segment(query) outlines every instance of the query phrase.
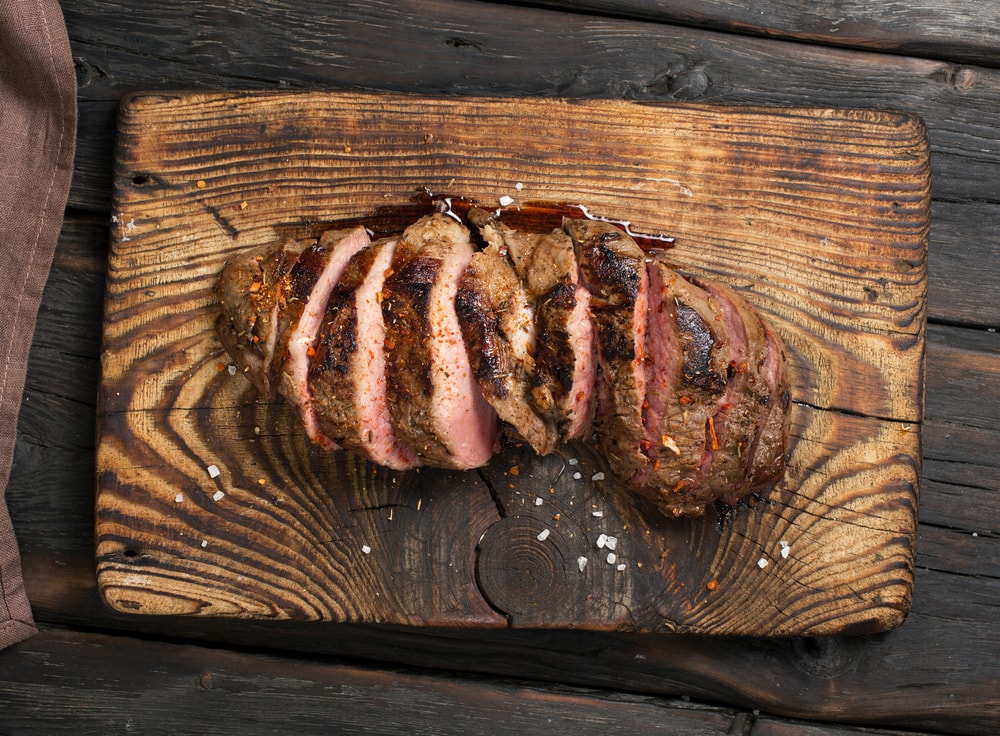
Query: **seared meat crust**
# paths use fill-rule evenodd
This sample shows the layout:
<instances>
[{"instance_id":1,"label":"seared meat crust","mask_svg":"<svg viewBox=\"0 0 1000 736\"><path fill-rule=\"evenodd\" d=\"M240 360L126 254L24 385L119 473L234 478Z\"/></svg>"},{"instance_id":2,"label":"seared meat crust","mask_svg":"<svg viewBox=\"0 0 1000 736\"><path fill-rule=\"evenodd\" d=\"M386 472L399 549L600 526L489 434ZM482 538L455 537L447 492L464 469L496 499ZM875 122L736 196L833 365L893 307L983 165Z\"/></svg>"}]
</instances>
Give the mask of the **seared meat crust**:
<instances>
[{"instance_id":1,"label":"seared meat crust","mask_svg":"<svg viewBox=\"0 0 1000 736\"><path fill-rule=\"evenodd\" d=\"M474 253L468 230L447 216L435 213L410 226L401 236L383 290L383 313L385 321L386 371L387 393L394 428L403 441L415 450L423 463L460 469L483 466L495 451L499 429L496 415L476 385L455 309L458 281Z\"/></svg>"},{"instance_id":2,"label":"seared meat crust","mask_svg":"<svg viewBox=\"0 0 1000 736\"><path fill-rule=\"evenodd\" d=\"M478 250L464 225L442 212L419 219L398 238L371 243L363 228L327 232L319 240L286 240L238 255L227 263L214 288L221 307L216 330L233 360L264 397L284 396L299 409L308 437L325 448L342 447L389 468L406 469L420 465L464 469L485 465L496 450L501 432L545 455L564 442L593 435L625 488L648 499L666 516L699 515L715 500L730 504L782 477L788 440L790 399L784 343L772 325L732 288L705 278L684 276L669 265L661 252L645 254L628 234L609 222L568 218L550 233L523 233L501 223L495 213L473 209L468 216L486 244Z\"/></svg>"},{"instance_id":3,"label":"seared meat crust","mask_svg":"<svg viewBox=\"0 0 1000 736\"><path fill-rule=\"evenodd\" d=\"M456 310L473 371L480 389L501 420L511 428L514 439L526 441L540 455L551 453L559 439L553 422L548 424L535 410L531 401L531 385L535 369L533 354L535 342L533 309L525 287L506 258L501 255L498 247L492 244L474 255L460 280L456 300Z\"/></svg>"},{"instance_id":4,"label":"seared meat crust","mask_svg":"<svg viewBox=\"0 0 1000 736\"><path fill-rule=\"evenodd\" d=\"M649 459L640 451L644 433L642 413L646 382L644 366L648 276L645 265L645 255L632 238L614 225L596 221L566 219L563 226L574 242L583 282L591 294L590 312L595 328L599 365L597 426L599 441L615 472L623 478L630 478L644 467Z\"/></svg>"}]
</instances>

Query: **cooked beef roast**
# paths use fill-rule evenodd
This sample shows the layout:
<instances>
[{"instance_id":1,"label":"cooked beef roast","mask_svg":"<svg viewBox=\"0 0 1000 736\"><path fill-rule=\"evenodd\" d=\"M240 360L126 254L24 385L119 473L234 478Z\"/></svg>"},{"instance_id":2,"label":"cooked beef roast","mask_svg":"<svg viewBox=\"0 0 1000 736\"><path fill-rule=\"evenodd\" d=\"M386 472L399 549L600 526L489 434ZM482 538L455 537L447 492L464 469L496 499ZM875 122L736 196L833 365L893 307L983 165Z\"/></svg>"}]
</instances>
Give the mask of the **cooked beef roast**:
<instances>
[{"instance_id":1,"label":"cooked beef roast","mask_svg":"<svg viewBox=\"0 0 1000 736\"><path fill-rule=\"evenodd\" d=\"M644 253L631 237L613 224L598 221L566 219L563 226L573 240L584 285L591 295L589 312L595 327L598 359L600 370L597 382L598 403L596 429L602 447L615 471L623 478L631 478L649 462L642 450L644 431L642 410L646 392L646 373L645 369L648 278Z\"/></svg>"},{"instance_id":2,"label":"cooked beef roast","mask_svg":"<svg viewBox=\"0 0 1000 736\"><path fill-rule=\"evenodd\" d=\"M572 240L565 232L534 233L518 231L499 223L494 213L472 208L468 214L469 221L476 226L488 245L484 252L495 252L493 264L509 262L510 266L501 266L510 280L510 267L521 284L516 301L525 300L533 316L504 317L504 322L528 333L530 343L519 353L522 378L528 384L520 386L531 408L543 421L544 432L529 418L530 424L535 427L534 439L515 424L522 437L540 454L547 454L556 444L579 438L590 428L595 406L596 357L593 326L589 314L590 293L580 284L579 271ZM466 321L472 331L480 330L471 319Z\"/></svg>"},{"instance_id":3,"label":"cooked beef roast","mask_svg":"<svg viewBox=\"0 0 1000 736\"><path fill-rule=\"evenodd\" d=\"M531 384L534 373L535 323L532 301L509 261L494 243L474 254L458 283L456 310L473 372L480 390L502 421L507 423L515 434L529 444L538 454L549 454L559 440L554 422L547 421L534 408L531 398Z\"/></svg>"},{"instance_id":4,"label":"cooked beef roast","mask_svg":"<svg viewBox=\"0 0 1000 736\"><path fill-rule=\"evenodd\" d=\"M351 259L329 298L310 365L309 386L312 392L312 404L322 433L341 447L363 455L374 462L399 470L416 467L419 463L416 453L402 442L392 425L388 408L385 374L384 325L381 303L382 286L397 244L395 239L384 239L356 253Z\"/></svg>"},{"instance_id":5,"label":"cooked beef roast","mask_svg":"<svg viewBox=\"0 0 1000 736\"><path fill-rule=\"evenodd\" d=\"M594 437L623 487L645 497L667 516L700 515L711 502L732 503L778 480L784 471L790 401L783 341L771 325L731 287L702 277L686 277L670 266L662 252L644 252L624 230L606 221L566 218L559 229L545 233L519 231L501 222L496 212L473 208L466 217L482 247L477 247L468 227L450 212L423 216L397 237L371 241L363 228L328 232L317 240L287 240L237 256L226 265L215 287L223 311L216 324L221 340L235 362L266 397L283 396L297 407L309 438L325 448L343 448L394 470L425 466L465 469L486 465L505 437L547 455L563 442Z\"/></svg>"},{"instance_id":6,"label":"cooked beef roast","mask_svg":"<svg viewBox=\"0 0 1000 736\"><path fill-rule=\"evenodd\" d=\"M451 218L437 212L415 222L401 235L382 289L385 332L387 393L393 427L404 442L415 450L422 464L461 469L484 466L497 449L498 417L477 386L458 320L455 303L459 282L475 251L468 229Z\"/></svg>"}]
</instances>

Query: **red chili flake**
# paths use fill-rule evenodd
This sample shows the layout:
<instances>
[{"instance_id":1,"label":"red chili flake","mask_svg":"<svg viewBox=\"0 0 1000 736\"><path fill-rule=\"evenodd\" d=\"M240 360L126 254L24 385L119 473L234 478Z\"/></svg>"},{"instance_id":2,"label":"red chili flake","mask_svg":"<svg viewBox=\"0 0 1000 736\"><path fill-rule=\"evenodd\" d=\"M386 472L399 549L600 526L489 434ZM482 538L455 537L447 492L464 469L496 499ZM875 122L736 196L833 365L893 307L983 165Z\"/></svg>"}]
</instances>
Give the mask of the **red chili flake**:
<instances>
[{"instance_id":1,"label":"red chili flake","mask_svg":"<svg viewBox=\"0 0 1000 736\"><path fill-rule=\"evenodd\" d=\"M682 480L678 480L677 484L672 489L674 493L678 493L683 487L684 485L684 481Z\"/></svg>"},{"instance_id":2,"label":"red chili flake","mask_svg":"<svg viewBox=\"0 0 1000 736\"><path fill-rule=\"evenodd\" d=\"M688 405L692 403L692 399L686 395L682 395L679 399L679 403L683 405Z\"/></svg>"},{"instance_id":3,"label":"red chili flake","mask_svg":"<svg viewBox=\"0 0 1000 736\"><path fill-rule=\"evenodd\" d=\"M221 362L217 362L215 366L218 372L222 372L225 368L225 364Z\"/></svg>"},{"instance_id":4,"label":"red chili flake","mask_svg":"<svg viewBox=\"0 0 1000 736\"><path fill-rule=\"evenodd\" d=\"M258 281L254 281L249 288L249 293L256 293L260 290L262 286L262 282Z\"/></svg>"},{"instance_id":5,"label":"red chili flake","mask_svg":"<svg viewBox=\"0 0 1000 736\"><path fill-rule=\"evenodd\" d=\"M251 342L255 344L259 342L259 338L260 339L258 335L253 335L251 341Z\"/></svg>"},{"instance_id":6,"label":"red chili flake","mask_svg":"<svg viewBox=\"0 0 1000 736\"><path fill-rule=\"evenodd\" d=\"M316 350L314 346L309 346L307 349L307 356L312 357L316 356Z\"/></svg>"},{"instance_id":7,"label":"red chili flake","mask_svg":"<svg viewBox=\"0 0 1000 736\"><path fill-rule=\"evenodd\" d=\"M714 425L714 417L708 417L707 424L710 441L710 446L713 451L717 451L719 447Z\"/></svg>"},{"instance_id":8,"label":"red chili flake","mask_svg":"<svg viewBox=\"0 0 1000 736\"><path fill-rule=\"evenodd\" d=\"M555 515L554 513L553 520L556 521L560 521L561 517L562 516L558 513L556 513Z\"/></svg>"},{"instance_id":9,"label":"red chili flake","mask_svg":"<svg viewBox=\"0 0 1000 736\"><path fill-rule=\"evenodd\" d=\"M718 587L718 580L712 579L706 583L706 588L710 591L715 591Z\"/></svg>"},{"instance_id":10,"label":"red chili flake","mask_svg":"<svg viewBox=\"0 0 1000 736\"><path fill-rule=\"evenodd\" d=\"M728 411L731 407L731 404L728 402L721 404L721 409Z\"/></svg>"},{"instance_id":11,"label":"red chili flake","mask_svg":"<svg viewBox=\"0 0 1000 736\"><path fill-rule=\"evenodd\" d=\"M514 465L509 469L508 473L515 476L519 475L519 467L518 465Z\"/></svg>"}]
</instances>

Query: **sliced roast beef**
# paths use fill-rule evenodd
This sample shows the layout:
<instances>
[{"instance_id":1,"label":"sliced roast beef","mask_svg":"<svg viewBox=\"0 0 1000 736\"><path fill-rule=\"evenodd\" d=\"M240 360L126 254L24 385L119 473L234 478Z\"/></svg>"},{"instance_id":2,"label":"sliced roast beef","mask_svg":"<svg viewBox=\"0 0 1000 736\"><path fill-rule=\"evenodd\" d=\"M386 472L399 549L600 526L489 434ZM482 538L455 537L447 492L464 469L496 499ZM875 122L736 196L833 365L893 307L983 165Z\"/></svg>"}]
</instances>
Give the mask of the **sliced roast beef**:
<instances>
[{"instance_id":1,"label":"sliced roast beef","mask_svg":"<svg viewBox=\"0 0 1000 736\"><path fill-rule=\"evenodd\" d=\"M499 230L515 268L535 302L536 328L535 372L531 395L536 410L555 424L560 441L564 442L579 438L590 428L596 408L597 358L595 332L589 313L590 293L581 282L580 272L572 239L562 229L546 233L523 233L502 226Z\"/></svg>"},{"instance_id":2,"label":"sliced roast beef","mask_svg":"<svg viewBox=\"0 0 1000 736\"><path fill-rule=\"evenodd\" d=\"M589 314L589 293L579 282L579 272L572 241L565 232L536 233L517 231L497 221L492 214L474 208L469 213L469 220L478 227L485 241L500 254L505 253L522 285L534 313L533 354L525 356L525 365L530 364L527 397L534 412L543 418L547 434L545 446L578 438L590 427L595 405L596 357L593 328Z\"/></svg>"},{"instance_id":3,"label":"sliced roast beef","mask_svg":"<svg viewBox=\"0 0 1000 736\"><path fill-rule=\"evenodd\" d=\"M502 244L494 242L473 255L459 282L456 300L456 310L473 372L481 392L503 422L513 430L513 438L527 442L538 454L545 455L553 450L559 438L554 422L548 422L537 413L531 401L532 382L535 371L535 323L533 303L524 285L501 250Z\"/></svg>"},{"instance_id":4,"label":"sliced roast beef","mask_svg":"<svg viewBox=\"0 0 1000 736\"><path fill-rule=\"evenodd\" d=\"M750 305L731 288L719 282L703 279L692 280L713 295L721 306L730 337L730 358L726 390L720 400L715 414L708 419L706 448L702 466L694 481L701 495L710 500L718 499L733 505L746 493L744 483L752 444L756 435L756 424L761 405L771 392L764 371L767 348L766 336L761 322Z\"/></svg>"},{"instance_id":5,"label":"sliced roast beef","mask_svg":"<svg viewBox=\"0 0 1000 736\"><path fill-rule=\"evenodd\" d=\"M642 413L646 380L644 361L645 356L648 278L645 265L645 255L632 238L611 223L566 218L562 225L573 240L583 282L591 296L589 308L595 331L599 365L597 426L602 447L612 467L620 477L629 478L642 469L649 460L640 449L645 436Z\"/></svg>"},{"instance_id":6,"label":"sliced roast beef","mask_svg":"<svg viewBox=\"0 0 1000 736\"><path fill-rule=\"evenodd\" d=\"M223 344L246 375L269 399L280 393L298 408L308 436L325 448L342 447L395 470L423 465L462 469L485 465L497 448L501 425L543 454L559 443L595 433L611 467L624 486L648 498L667 516L700 514L713 500L728 503L779 479L784 468L790 402L784 345L772 326L729 286L703 278L685 278L657 254L646 255L631 237L613 224L586 219L565 219L560 230L548 233L517 232L486 212L469 211L487 246L478 252L467 229L449 213L424 216L398 237L371 244L363 228L327 232L320 240L286 241L240 255L225 266L215 288L223 310L216 325Z\"/></svg>"},{"instance_id":7,"label":"sliced roast beef","mask_svg":"<svg viewBox=\"0 0 1000 736\"><path fill-rule=\"evenodd\" d=\"M455 300L459 280L474 252L467 228L445 215L437 213L423 217L404 231L397 246L388 275L383 286L383 309L385 332L387 394L394 429L406 444L414 449L424 464L461 469L482 466L495 452L499 431L498 417L480 392L474 377L455 310Z\"/></svg>"},{"instance_id":8,"label":"sliced roast beef","mask_svg":"<svg viewBox=\"0 0 1000 736\"><path fill-rule=\"evenodd\" d=\"M273 380L272 364L278 341L279 326L286 302L288 275L298 256L312 242L287 239L243 253L228 261L215 285L215 292L222 308L217 324L217 331L223 344L236 364L265 397L274 398L277 389Z\"/></svg>"},{"instance_id":9,"label":"sliced roast beef","mask_svg":"<svg viewBox=\"0 0 1000 736\"><path fill-rule=\"evenodd\" d=\"M705 501L697 495L695 480L702 465L706 446L707 422L717 412L720 398L726 390L730 353L728 329L720 306L710 294L689 282L655 256L648 265L649 281L649 309L647 323L646 360L647 387L643 413L645 439L641 449L650 461L628 480L627 484L647 497L667 515L702 513Z\"/></svg>"},{"instance_id":10,"label":"sliced roast beef","mask_svg":"<svg viewBox=\"0 0 1000 736\"><path fill-rule=\"evenodd\" d=\"M279 392L298 407L306 433L313 442L329 449L335 448L335 444L321 432L312 403L308 380L311 353L315 350L316 340L330 294L353 255L370 244L365 228L358 227L344 231L326 231L319 240L302 251L289 272L287 302L283 309L274 366L275 375L280 376Z\"/></svg>"},{"instance_id":11,"label":"sliced roast beef","mask_svg":"<svg viewBox=\"0 0 1000 736\"><path fill-rule=\"evenodd\" d=\"M309 379L313 407L321 432L339 446L357 453L379 464L399 470L412 468L419 464L416 453L402 443L392 426L386 398L384 341L385 333L381 305L381 289L396 246L396 239L384 239L356 253L350 260L329 298L311 361Z\"/></svg>"}]
</instances>

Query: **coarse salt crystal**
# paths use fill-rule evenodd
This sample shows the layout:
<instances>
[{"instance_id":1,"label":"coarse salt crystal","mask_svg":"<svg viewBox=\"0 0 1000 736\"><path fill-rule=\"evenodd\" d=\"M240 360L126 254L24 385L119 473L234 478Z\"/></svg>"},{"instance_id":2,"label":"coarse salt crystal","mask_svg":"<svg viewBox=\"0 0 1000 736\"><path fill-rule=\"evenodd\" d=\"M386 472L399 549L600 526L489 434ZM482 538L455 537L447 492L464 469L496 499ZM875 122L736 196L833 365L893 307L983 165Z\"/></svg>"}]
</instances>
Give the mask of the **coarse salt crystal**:
<instances>
[{"instance_id":1,"label":"coarse salt crystal","mask_svg":"<svg viewBox=\"0 0 1000 736\"><path fill-rule=\"evenodd\" d=\"M538 541L545 541L548 537L550 533L550 529L545 528L536 537Z\"/></svg>"},{"instance_id":2,"label":"coarse salt crystal","mask_svg":"<svg viewBox=\"0 0 1000 736\"><path fill-rule=\"evenodd\" d=\"M229 364L227 368L229 375L236 375L237 371L238 370L236 365L234 364Z\"/></svg>"},{"instance_id":3,"label":"coarse salt crystal","mask_svg":"<svg viewBox=\"0 0 1000 736\"><path fill-rule=\"evenodd\" d=\"M761 569L763 569L767 567L769 563L767 559L763 557L761 557L757 562L757 566Z\"/></svg>"},{"instance_id":4,"label":"coarse salt crystal","mask_svg":"<svg viewBox=\"0 0 1000 736\"><path fill-rule=\"evenodd\" d=\"M508 195L504 195L499 198L499 204L504 207L508 206L514 203L514 199Z\"/></svg>"},{"instance_id":5,"label":"coarse salt crystal","mask_svg":"<svg viewBox=\"0 0 1000 736\"><path fill-rule=\"evenodd\" d=\"M581 479L582 478L582 474L579 472L575 472L572 477L577 480Z\"/></svg>"},{"instance_id":6,"label":"coarse salt crystal","mask_svg":"<svg viewBox=\"0 0 1000 736\"><path fill-rule=\"evenodd\" d=\"M623 571L626 569L626 565L623 563L621 563L617 565L616 569L619 571Z\"/></svg>"},{"instance_id":7,"label":"coarse salt crystal","mask_svg":"<svg viewBox=\"0 0 1000 736\"><path fill-rule=\"evenodd\" d=\"M567 461L569 465L574 466L578 464L579 460L576 458L571 458Z\"/></svg>"},{"instance_id":8,"label":"coarse salt crystal","mask_svg":"<svg viewBox=\"0 0 1000 736\"><path fill-rule=\"evenodd\" d=\"M534 504L535 506L539 506L543 505L544 501L541 497L536 497Z\"/></svg>"},{"instance_id":9,"label":"coarse salt crystal","mask_svg":"<svg viewBox=\"0 0 1000 736\"><path fill-rule=\"evenodd\" d=\"M369 545L365 544L361 547L362 552L367 555L368 554L372 551L372 549Z\"/></svg>"},{"instance_id":10,"label":"coarse salt crystal","mask_svg":"<svg viewBox=\"0 0 1000 736\"><path fill-rule=\"evenodd\" d=\"M780 550L780 554L783 559L787 559L790 553L790 544L786 541L780 541L779 544Z\"/></svg>"},{"instance_id":11,"label":"coarse salt crystal","mask_svg":"<svg viewBox=\"0 0 1000 736\"><path fill-rule=\"evenodd\" d=\"M591 512L591 515L596 518L600 518L604 516L604 512L600 510L596 510Z\"/></svg>"},{"instance_id":12,"label":"coarse salt crystal","mask_svg":"<svg viewBox=\"0 0 1000 736\"><path fill-rule=\"evenodd\" d=\"M581 556L577 558L577 564L580 572L583 572L588 562L587 558L585 556Z\"/></svg>"},{"instance_id":13,"label":"coarse salt crystal","mask_svg":"<svg viewBox=\"0 0 1000 736\"><path fill-rule=\"evenodd\" d=\"M220 474L220 470L217 465L214 464L207 466L206 470L210 478L217 478Z\"/></svg>"},{"instance_id":14,"label":"coarse salt crystal","mask_svg":"<svg viewBox=\"0 0 1000 736\"><path fill-rule=\"evenodd\" d=\"M213 496L213 500L215 501L219 501L223 498L225 497L225 493L221 490L217 490Z\"/></svg>"},{"instance_id":15,"label":"coarse salt crystal","mask_svg":"<svg viewBox=\"0 0 1000 736\"><path fill-rule=\"evenodd\" d=\"M515 190L519 192L523 190L524 186L522 182L517 182L515 185Z\"/></svg>"},{"instance_id":16,"label":"coarse salt crystal","mask_svg":"<svg viewBox=\"0 0 1000 736\"><path fill-rule=\"evenodd\" d=\"M617 558L614 552L609 552L606 559L608 564L615 564Z\"/></svg>"},{"instance_id":17,"label":"coarse salt crystal","mask_svg":"<svg viewBox=\"0 0 1000 736\"><path fill-rule=\"evenodd\" d=\"M603 472L596 472L591 478L592 481L600 481L605 479L605 473Z\"/></svg>"},{"instance_id":18,"label":"coarse salt crystal","mask_svg":"<svg viewBox=\"0 0 1000 736\"><path fill-rule=\"evenodd\" d=\"M183 494L181 493L177 493L174 499L176 503L182 503L184 499Z\"/></svg>"},{"instance_id":19,"label":"coarse salt crystal","mask_svg":"<svg viewBox=\"0 0 1000 736\"><path fill-rule=\"evenodd\" d=\"M616 537L608 535L606 539L605 544L608 549L612 550L616 549L618 539Z\"/></svg>"},{"instance_id":20,"label":"coarse salt crystal","mask_svg":"<svg viewBox=\"0 0 1000 736\"><path fill-rule=\"evenodd\" d=\"M202 540L201 545L202 548L207 548L208 544L208 541L206 540Z\"/></svg>"},{"instance_id":21,"label":"coarse salt crystal","mask_svg":"<svg viewBox=\"0 0 1000 736\"><path fill-rule=\"evenodd\" d=\"M599 549L603 549L607 543L608 537L606 534L602 533L599 536L596 541L596 547Z\"/></svg>"}]
</instances>

